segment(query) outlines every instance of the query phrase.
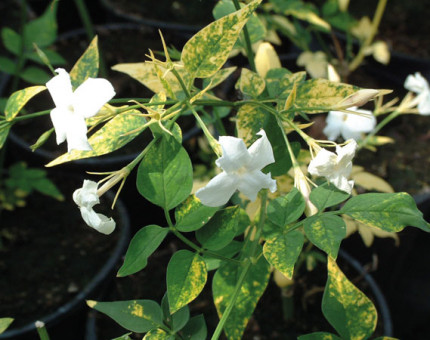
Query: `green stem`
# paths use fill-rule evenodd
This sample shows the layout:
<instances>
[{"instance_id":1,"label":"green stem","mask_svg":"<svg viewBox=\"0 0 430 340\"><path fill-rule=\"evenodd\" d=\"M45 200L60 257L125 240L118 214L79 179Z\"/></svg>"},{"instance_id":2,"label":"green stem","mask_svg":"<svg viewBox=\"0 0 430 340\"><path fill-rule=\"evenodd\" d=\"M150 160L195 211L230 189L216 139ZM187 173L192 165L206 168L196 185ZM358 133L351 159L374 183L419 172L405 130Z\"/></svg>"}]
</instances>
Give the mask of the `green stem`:
<instances>
[{"instance_id":1,"label":"green stem","mask_svg":"<svg viewBox=\"0 0 430 340\"><path fill-rule=\"evenodd\" d=\"M243 29L243 32L245 40L245 46L247 54L248 61L250 65L251 70L255 72L256 72L256 68L253 50L252 51L252 46L249 33L246 24ZM236 10L240 10L240 5L238 0L233 0L234 5Z\"/></svg>"},{"instance_id":2,"label":"green stem","mask_svg":"<svg viewBox=\"0 0 430 340\"><path fill-rule=\"evenodd\" d=\"M359 52L349 65L349 71L352 72L358 68L362 62L365 56L364 53L368 46L370 46L376 34L386 6L388 0L379 0L372 23L371 28L371 32L365 41L361 46Z\"/></svg>"},{"instance_id":3,"label":"green stem","mask_svg":"<svg viewBox=\"0 0 430 340\"><path fill-rule=\"evenodd\" d=\"M292 319L294 315L294 310L293 291L293 287L294 286L290 285L289 286L281 288L282 309L283 313L283 317L285 321L288 321Z\"/></svg>"},{"instance_id":4,"label":"green stem","mask_svg":"<svg viewBox=\"0 0 430 340\"><path fill-rule=\"evenodd\" d=\"M39 321L36 322L36 327L40 340L50 340L50 338L45 326L42 322L40 326L39 323L38 325Z\"/></svg>"},{"instance_id":5,"label":"green stem","mask_svg":"<svg viewBox=\"0 0 430 340\"><path fill-rule=\"evenodd\" d=\"M387 116L377 125L373 131L366 136L367 137L360 142L359 141L359 146L360 148L366 145L367 145L368 141L373 137L384 127L390 122L394 119L401 114L401 111L393 111L392 113Z\"/></svg>"},{"instance_id":6,"label":"green stem","mask_svg":"<svg viewBox=\"0 0 430 340\"><path fill-rule=\"evenodd\" d=\"M52 111L50 110L43 110L45 111L40 111L35 113L23 115L24 116L18 116L13 119L13 122L25 120L34 118L46 115L50 113Z\"/></svg>"}]
</instances>

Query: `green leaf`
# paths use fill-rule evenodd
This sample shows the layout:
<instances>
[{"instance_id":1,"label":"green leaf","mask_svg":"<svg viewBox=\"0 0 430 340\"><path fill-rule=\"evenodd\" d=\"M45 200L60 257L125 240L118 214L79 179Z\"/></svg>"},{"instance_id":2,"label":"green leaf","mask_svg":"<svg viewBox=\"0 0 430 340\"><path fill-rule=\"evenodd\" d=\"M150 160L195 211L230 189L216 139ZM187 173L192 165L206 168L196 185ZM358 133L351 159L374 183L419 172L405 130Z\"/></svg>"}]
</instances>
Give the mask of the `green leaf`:
<instances>
[{"instance_id":1,"label":"green leaf","mask_svg":"<svg viewBox=\"0 0 430 340\"><path fill-rule=\"evenodd\" d=\"M20 74L21 78L29 83L34 84L44 84L49 81L51 77L48 73L38 67L30 66L24 69Z\"/></svg>"},{"instance_id":2,"label":"green leaf","mask_svg":"<svg viewBox=\"0 0 430 340\"><path fill-rule=\"evenodd\" d=\"M4 45L8 51L18 56L21 52L21 47L22 41L21 37L18 33L11 29L7 27L6 27L1 30L2 36L2 40Z\"/></svg>"},{"instance_id":3,"label":"green leaf","mask_svg":"<svg viewBox=\"0 0 430 340\"><path fill-rule=\"evenodd\" d=\"M139 193L151 202L167 210L171 210L185 200L191 192L193 180L192 175L192 166L190 158L184 148L171 136L165 135L157 140L149 149L145 157L139 166L137 177L137 186Z\"/></svg>"},{"instance_id":4,"label":"green leaf","mask_svg":"<svg viewBox=\"0 0 430 340\"><path fill-rule=\"evenodd\" d=\"M303 72L292 73L284 68L278 68L276 69L272 69L267 72L266 77L267 90L270 96L276 98L280 96L293 88L294 83L303 83L306 78L306 72L302 71ZM285 99L288 95L284 95Z\"/></svg>"},{"instance_id":5,"label":"green leaf","mask_svg":"<svg viewBox=\"0 0 430 340\"><path fill-rule=\"evenodd\" d=\"M64 197L61 193L58 188L50 179L46 178L45 179L45 174L44 177L32 181L32 185L35 190L43 194L54 198L60 201L64 201Z\"/></svg>"},{"instance_id":6,"label":"green leaf","mask_svg":"<svg viewBox=\"0 0 430 340\"><path fill-rule=\"evenodd\" d=\"M30 147L33 152L44 144L49 138L54 131L56 129L52 128L49 130L44 132L33 145L30 146Z\"/></svg>"},{"instance_id":7,"label":"green leaf","mask_svg":"<svg viewBox=\"0 0 430 340\"><path fill-rule=\"evenodd\" d=\"M10 130L11 126L9 125L10 126L0 127L0 149L2 148L8 136L8 134Z\"/></svg>"},{"instance_id":8,"label":"green leaf","mask_svg":"<svg viewBox=\"0 0 430 340\"><path fill-rule=\"evenodd\" d=\"M0 318L0 334L2 334L10 325L14 320L15 319L11 318L5 317L7 318Z\"/></svg>"},{"instance_id":9,"label":"green leaf","mask_svg":"<svg viewBox=\"0 0 430 340\"><path fill-rule=\"evenodd\" d=\"M173 73L169 71L161 65L155 65L154 63L146 61L148 62L134 63L128 63L118 64L112 67L113 70L125 73L142 84L155 93L158 93L162 91L166 92L167 96L170 98L184 98L185 96L180 83ZM177 71L186 84L189 84L191 79L187 71L183 68L178 68Z\"/></svg>"},{"instance_id":10,"label":"green leaf","mask_svg":"<svg viewBox=\"0 0 430 340\"><path fill-rule=\"evenodd\" d=\"M232 241L236 234L240 216L240 212L239 207L235 206L226 208L217 212L204 227L196 231L196 239L206 248L212 250L218 250L225 247Z\"/></svg>"},{"instance_id":11,"label":"green leaf","mask_svg":"<svg viewBox=\"0 0 430 340\"><path fill-rule=\"evenodd\" d=\"M52 50L46 49L41 49L44 54L45 54L49 61L52 65L63 65L67 63L65 59L58 53ZM31 60L42 65L45 65L44 61L40 58L37 52L31 52L26 54L27 58Z\"/></svg>"},{"instance_id":12,"label":"green leaf","mask_svg":"<svg viewBox=\"0 0 430 340\"><path fill-rule=\"evenodd\" d=\"M270 275L270 266L262 255L256 263L252 264L248 271L230 315L225 324L224 329L228 339L240 339L249 320L259 300L266 288ZM212 286L214 302L219 316L221 318L233 295L237 281L244 267L229 263L224 263L216 272L213 279Z\"/></svg>"},{"instance_id":13,"label":"green leaf","mask_svg":"<svg viewBox=\"0 0 430 340\"><path fill-rule=\"evenodd\" d=\"M154 329L145 334L143 340L174 340L175 338L175 336L168 333L164 330L159 328L158 329Z\"/></svg>"},{"instance_id":14,"label":"green leaf","mask_svg":"<svg viewBox=\"0 0 430 340\"><path fill-rule=\"evenodd\" d=\"M308 217L304 221L304 228L306 235L311 242L319 248L335 259L338 253L341 241L346 237L346 225L341 217L334 215L321 214L321 215Z\"/></svg>"},{"instance_id":15,"label":"green leaf","mask_svg":"<svg viewBox=\"0 0 430 340\"><path fill-rule=\"evenodd\" d=\"M343 339L334 334L325 332L314 332L314 333L303 335L298 337L298 340L341 340Z\"/></svg>"},{"instance_id":16,"label":"green leaf","mask_svg":"<svg viewBox=\"0 0 430 340\"><path fill-rule=\"evenodd\" d=\"M57 5L56 1L54 1L50 4L42 15L36 19L28 23L24 27L24 32L25 46L30 50L35 42L39 47L45 47L50 45L56 40L57 34L57 26L56 17Z\"/></svg>"},{"instance_id":17,"label":"green leaf","mask_svg":"<svg viewBox=\"0 0 430 340\"><path fill-rule=\"evenodd\" d=\"M429 224L424 220L423 215L418 209L414 200L408 193L368 193L353 197L345 203L341 210L341 214L346 214L354 219L367 225L391 232L398 232L407 226L411 226L416 227L429 233L430 229Z\"/></svg>"},{"instance_id":18,"label":"green leaf","mask_svg":"<svg viewBox=\"0 0 430 340\"><path fill-rule=\"evenodd\" d=\"M268 262L288 278L292 279L293 276L294 266L302 249L304 242L304 235L300 232L295 230L284 234L278 234L275 238L267 240L263 248L263 253Z\"/></svg>"},{"instance_id":19,"label":"green leaf","mask_svg":"<svg viewBox=\"0 0 430 340\"><path fill-rule=\"evenodd\" d=\"M11 121L16 117L21 110L27 103L31 99L36 95L42 91L46 90L46 86L32 86L15 92L8 98L5 110L5 116L6 120Z\"/></svg>"},{"instance_id":20,"label":"green leaf","mask_svg":"<svg viewBox=\"0 0 430 340\"><path fill-rule=\"evenodd\" d=\"M170 329L174 332L176 332L180 330L186 325L190 318L190 314L189 307L185 306L180 309L171 315L169 308L169 303L167 293L163 297L161 305L165 322Z\"/></svg>"},{"instance_id":21,"label":"green leaf","mask_svg":"<svg viewBox=\"0 0 430 340\"><path fill-rule=\"evenodd\" d=\"M266 85L264 79L256 73L249 70L245 68L243 68L239 79L236 85L236 88L239 88L241 92L254 98L258 97L264 90Z\"/></svg>"},{"instance_id":22,"label":"green leaf","mask_svg":"<svg viewBox=\"0 0 430 340\"><path fill-rule=\"evenodd\" d=\"M195 78L204 78L209 77L217 72L226 61L243 27L253 12L258 6L261 0L254 0L242 9L213 22L194 35L185 45L183 49L181 59L189 73Z\"/></svg>"},{"instance_id":23,"label":"green leaf","mask_svg":"<svg viewBox=\"0 0 430 340\"><path fill-rule=\"evenodd\" d=\"M147 259L158 247L162 242L168 233L168 228L163 228L156 225L150 225L141 229L135 234L130 242L128 249L126 253L124 262L117 274L118 277L122 277L133 274L145 268L147 264Z\"/></svg>"},{"instance_id":24,"label":"green leaf","mask_svg":"<svg viewBox=\"0 0 430 340\"><path fill-rule=\"evenodd\" d=\"M293 222L297 221L299 217L303 214L306 204L304 199L301 193L294 186L291 191L287 195L279 197L274 200L270 202L267 208L267 216L270 221L281 227L284 227Z\"/></svg>"},{"instance_id":25,"label":"green leaf","mask_svg":"<svg viewBox=\"0 0 430 340\"><path fill-rule=\"evenodd\" d=\"M96 78L98 74L99 64L98 40L98 36L95 36L88 47L83 54L75 64L70 72L70 76L72 84L74 90L87 79L90 77L92 78Z\"/></svg>"},{"instance_id":26,"label":"green leaf","mask_svg":"<svg viewBox=\"0 0 430 340\"><path fill-rule=\"evenodd\" d=\"M87 151L75 150L75 149L58 157L45 166L50 167L74 160L104 155L114 151L122 147L131 141L143 131L131 133L130 132L143 125L147 122L145 117L140 116L140 112L137 110L130 110L119 114L118 114L90 137L88 141L93 150Z\"/></svg>"},{"instance_id":27,"label":"green leaf","mask_svg":"<svg viewBox=\"0 0 430 340\"><path fill-rule=\"evenodd\" d=\"M256 135L264 125L266 118L269 114L260 107L254 105L248 104L241 105L236 116L236 127L238 131L238 137L244 140L245 144L250 144L256 140ZM266 130L266 135L268 132Z\"/></svg>"},{"instance_id":28,"label":"green leaf","mask_svg":"<svg viewBox=\"0 0 430 340\"><path fill-rule=\"evenodd\" d=\"M216 73L210 77L203 80L203 84L202 88L205 88L209 86L210 83L210 87L207 89L211 89L215 87L221 83L229 77L237 68L238 67L234 66L232 67L223 68L219 70Z\"/></svg>"},{"instance_id":29,"label":"green leaf","mask_svg":"<svg viewBox=\"0 0 430 340\"><path fill-rule=\"evenodd\" d=\"M128 333L127 333L119 337L117 337L111 340L133 340L130 337L130 336L132 333L130 332Z\"/></svg>"},{"instance_id":30,"label":"green leaf","mask_svg":"<svg viewBox=\"0 0 430 340\"><path fill-rule=\"evenodd\" d=\"M187 324L181 331L182 335L183 340L197 340L206 339L207 337L207 329L205 320L203 315L197 315L199 316L192 317Z\"/></svg>"},{"instance_id":31,"label":"green leaf","mask_svg":"<svg viewBox=\"0 0 430 340\"><path fill-rule=\"evenodd\" d=\"M0 56L0 71L10 74L14 74L15 72L16 67L16 63L12 60L3 56Z\"/></svg>"},{"instance_id":32,"label":"green leaf","mask_svg":"<svg viewBox=\"0 0 430 340\"><path fill-rule=\"evenodd\" d=\"M159 327L163 327L162 311L159 305L155 302L151 300L130 300L126 301L103 302L91 301L87 301L88 306L97 310L105 314L111 318L121 326L130 331L139 333L143 333Z\"/></svg>"},{"instance_id":33,"label":"green leaf","mask_svg":"<svg viewBox=\"0 0 430 340\"><path fill-rule=\"evenodd\" d=\"M329 257L328 260L328 278L323 297L322 306L322 310L325 317L329 322L333 326L343 339L359 340L368 338L374 331L376 327L377 317L377 312L375 307L371 301L358 289L348 280L338 267L335 261Z\"/></svg>"},{"instance_id":34,"label":"green leaf","mask_svg":"<svg viewBox=\"0 0 430 340\"><path fill-rule=\"evenodd\" d=\"M332 184L324 184L317 187L312 190L310 194L310 199L320 212L326 208L334 206L339 204L346 200L350 195L347 193L338 189Z\"/></svg>"},{"instance_id":35,"label":"green leaf","mask_svg":"<svg viewBox=\"0 0 430 340\"><path fill-rule=\"evenodd\" d=\"M231 242L225 247L216 251L211 252L217 254L225 258L231 258L238 253L239 253L243 246L243 243L238 241L233 240L232 242ZM213 257L210 255L205 254L204 258L208 272L219 268L223 260L222 260L218 257Z\"/></svg>"},{"instance_id":36,"label":"green leaf","mask_svg":"<svg viewBox=\"0 0 430 340\"><path fill-rule=\"evenodd\" d=\"M167 269L167 290L170 308L170 312L174 313L197 297L205 286L207 278L207 269L204 261L197 252L195 254L187 250L179 250L174 254L169 262Z\"/></svg>"},{"instance_id":37,"label":"green leaf","mask_svg":"<svg viewBox=\"0 0 430 340\"><path fill-rule=\"evenodd\" d=\"M180 205L176 208L175 213L176 225L176 229L182 232L189 232L197 230L201 228L208 222L218 209L217 207L208 207L202 204L200 200L193 195L191 195Z\"/></svg>"}]
</instances>

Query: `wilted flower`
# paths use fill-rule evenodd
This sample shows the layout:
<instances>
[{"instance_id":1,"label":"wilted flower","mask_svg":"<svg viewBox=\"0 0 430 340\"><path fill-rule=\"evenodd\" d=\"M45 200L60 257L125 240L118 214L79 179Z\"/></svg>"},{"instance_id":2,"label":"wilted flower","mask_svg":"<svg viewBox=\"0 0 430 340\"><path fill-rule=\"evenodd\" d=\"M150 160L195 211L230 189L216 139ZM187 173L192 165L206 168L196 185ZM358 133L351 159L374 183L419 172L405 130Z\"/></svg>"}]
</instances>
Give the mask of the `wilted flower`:
<instances>
[{"instance_id":1,"label":"wilted flower","mask_svg":"<svg viewBox=\"0 0 430 340\"><path fill-rule=\"evenodd\" d=\"M340 111L330 111L327 117L326 122L327 124L323 131L329 140L335 141L341 134L344 140L353 139L357 141L361 139L363 133L371 132L376 127L376 120L371 111L359 109L355 106L348 108L349 111L354 111L363 115L350 114Z\"/></svg>"},{"instance_id":2,"label":"wilted flower","mask_svg":"<svg viewBox=\"0 0 430 340\"><path fill-rule=\"evenodd\" d=\"M430 88L428 83L426 79L418 72L413 75L408 75L405 81L404 86L407 90L411 91L417 94L415 101L415 105L417 105L418 110L421 115L430 115Z\"/></svg>"},{"instance_id":3,"label":"wilted flower","mask_svg":"<svg viewBox=\"0 0 430 340\"><path fill-rule=\"evenodd\" d=\"M252 201L255 200L259 191L264 188L268 188L272 192L276 192L276 181L272 179L270 173L264 174L261 170L267 165L275 161L272 148L264 130L261 130L258 134L262 136L247 149L243 139L227 136L220 136L219 141L222 148L222 156L216 160L216 165L224 170L210 181L204 188L200 189L196 192L196 196L201 200L204 205L214 207L220 206L226 203L237 189Z\"/></svg>"},{"instance_id":4,"label":"wilted flower","mask_svg":"<svg viewBox=\"0 0 430 340\"><path fill-rule=\"evenodd\" d=\"M105 215L97 213L93 210L93 206L100 203L99 196L97 190L98 185L96 182L89 180L84 180L82 188L76 190L73 194L73 200L78 206L80 210L82 217L87 225L106 235L111 234L114 230L116 225L115 221L111 218L107 218Z\"/></svg>"},{"instance_id":5,"label":"wilted flower","mask_svg":"<svg viewBox=\"0 0 430 340\"><path fill-rule=\"evenodd\" d=\"M308 167L308 172L313 175L325 177L325 178L339 189L348 193L351 193L354 183L354 181L348 179L352 169L352 161L358 144L351 138L344 147L336 145L336 154L325 149L320 149L315 158L312 159Z\"/></svg>"},{"instance_id":6,"label":"wilted flower","mask_svg":"<svg viewBox=\"0 0 430 340\"><path fill-rule=\"evenodd\" d=\"M294 186L299 190L302 195L304 199L306 204L305 213L306 216L310 216L315 214L319 211L316 207L310 200L311 187L309 182L310 180L305 176L300 168L301 167L294 167Z\"/></svg>"},{"instance_id":7,"label":"wilted flower","mask_svg":"<svg viewBox=\"0 0 430 340\"><path fill-rule=\"evenodd\" d=\"M55 129L57 145L67 140L69 153L72 149L83 150L91 150L86 134L88 130L84 119L96 115L102 106L108 102L115 94L115 92L110 82L105 79L97 78L89 78L84 82L73 92L72 86L69 74L64 69L60 68L55 71L59 74L46 83L46 84L56 107L49 113Z\"/></svg>"}]
</instances>

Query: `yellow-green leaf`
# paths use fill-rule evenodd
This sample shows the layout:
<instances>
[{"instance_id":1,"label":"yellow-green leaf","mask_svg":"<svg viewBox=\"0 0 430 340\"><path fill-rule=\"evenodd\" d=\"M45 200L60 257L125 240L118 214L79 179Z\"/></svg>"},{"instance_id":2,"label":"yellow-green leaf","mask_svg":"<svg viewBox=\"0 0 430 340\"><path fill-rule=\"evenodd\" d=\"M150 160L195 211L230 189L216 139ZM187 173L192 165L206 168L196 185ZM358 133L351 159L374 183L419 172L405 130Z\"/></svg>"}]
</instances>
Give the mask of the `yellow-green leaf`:
<instances>
[{"instance_id":1,"label":"yellow-green leaf","mask_svg":"<svg viewBox=\"0 0 430 340\"><path fill-rule=\"evenodd\" d=\"M185 45L182 52L181 59L192 77L203 78L209 77L221 68L227 59L243 27L251 15L258 6L262 0L254 0L246 6L239 10L229 15L223 17L210 24L201 30L190 39Z\"/></svg>"},{"instance_id":2,"label":"yellow-green leaf","mask_svg":"<svg viewBox=\"0 0 430 340\"><path fill-rule=\"evenodd\" d=\"M144 340L174 340L176 336L168 334L165 330L158 328L156 329L154 329L146 333L143 339Z\"/></svg>"},{"instance_id":3,"label":"yellow-green leaf","mask_svg":"<svg viewBox=\"0 0 430 340\"><path fill-rule=\"evenodd\" d=\"M207 272L206 265L202 257L197 253L193 253L187 250L180 250L174 254L169 262L167 269L167 290L170 309L170 313L174 313L195 299L200 293L206 284L207 276Z\"/></svg>"},{"instance_id":4,"label":"yellow-green leaf","mask_svg":"<svg viewBox=\"0 0 430 340\"><path fill-rule=\"evenodd\" d=\"M263 92L265 88L265 82L263 78L256 73L243 67L242 72L236 87L239 87L240 91L245 94L255 98L259 96Z\"/></svg>"},{"instance_id":5,"label":"yellow-green leaf","mask_svg":"<svg viewBox=\"0 0 430 340\"><path fill-rule=\"evenodd\" d=\"M8 136L9 130L10 132L11 125L7 126L2 126L0 129L0 149L2 148Z\"/></svg>"},{"instance_id":6,"label":"yellow-green leaf","mask_svg":"<svg viewBox=\"0 0 430 340\"><path fill-rule=\"evenodd\" d=\"M13 318L0 318L0 334L4 332L14 320Z\"/></svg>"},{"instance_id":7,"label":"yellow-green leaf","mask_svg":"<svg viewBox=\"0 0 430 340\"><path fill-rule=\"evenodd\" d=\"M222 68L209 78L205 78L203 81L203 88L210 87L207 89L211 89L215 87L221 83L229 77L237 68L238 67L234 66L232 67Z\"/></svg>"},{"instance_id":8,"label":"yellow-green leaf","mask_svg":"<svg viewBox=\"0 0 430 340\"><path fill-rule=\"evenodd\" d=\"M73 88L74 90L87 79L90 77L93 78L97 77L98 73L99 63L98 40L98 36L95 36L91 43L83 54L75 64L70 72L70 76Z\"/></svg>"},{"instance_id":9,"label":"yellow-green leaf","mask_svg":"<svg viewBox=\"0 0 430 340\"><path fill-rule=\"evenodd\" d=\"M140 112L136 110L130 110L117 115L107 123L99 130L91 136L88 140L93 150L89 151L73 150L58 157L45 166L49 167L53 166L74 160L98 156L104 155L120 148L135 138L142 131L128 133L140 127L146 123L146 118L139 116Z\"/></svg>"},{"instance_id":10,"label":"yellow-green leaf","mask_svg":"<svg viewBox=\"0 0 430 340\"><path fill-rule=\"evenodd\" d=\"M357 340L366 339L375 331L377 320L377 312L375 307L368 297L351 283L341 271L334 260L328 257L328 278L323 297L322 310L325 317L341 336L344 339Z\"/></svg>"},{"instance_id":11,"label":"yellow-green leaf","mask_svg":"<svg viewBox=\"0 0 430 340\"><path fill-rule=\"evenodd\" d=\"M42 91L46 90L46 86L34 86L26 88L17 91L12 94L7 101L5 111L5 118L9 121L13 120L16 116L26 104L29 100Z\"/></svg>"},{"instance_id":12,"label":"yellow-green leaf","mask_svg":"<svg viewBox=\"0 0 430 340\"><path fill-rule=\"evenodd\" d=\"M238 137L244 140L246 144L248 144L255 140L257 134L264 125L266 118L268 114L259 107L250 104L246 104L241 106L237 114L236 121L236 126L238 133Z\"/></svg>"}]
</instances>

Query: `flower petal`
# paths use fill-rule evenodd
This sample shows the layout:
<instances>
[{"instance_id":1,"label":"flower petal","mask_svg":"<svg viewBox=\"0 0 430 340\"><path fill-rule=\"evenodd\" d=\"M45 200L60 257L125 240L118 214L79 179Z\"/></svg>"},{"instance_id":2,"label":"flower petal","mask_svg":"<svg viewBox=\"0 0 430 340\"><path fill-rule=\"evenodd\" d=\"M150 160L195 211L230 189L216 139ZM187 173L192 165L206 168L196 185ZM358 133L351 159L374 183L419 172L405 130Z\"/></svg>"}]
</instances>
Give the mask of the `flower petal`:
<instances>
[{"instance_id":1,"label":"flower petal","mask_svg":"<svg viewBox=\"0 0 430 340\"><path fill-rule=\"evenodd\" d=\"M270 189L272 193L276 191L277 187L275 180L271 178L271 173L265 174L258 170L254 170L256 171L249 172L242 175L238 184L238 190L242 193L252 201L256 201L255 200L259 191L264 188Z\"/></svg>"},{"instance_id":2,"label":"flower petal","mask_svg":"<svg viewBox=\"0 0 430 340\"><path fill-rule=\"evenodd\" d=\"M234 193L237 189L238 179L236 175L228 175L226 172L222 172L209 181L209 182L205 187L198 190L194 195L199 198L204 205L211 207L216 207L221 206L227 203L230 198Z\"/></svg>"},{"instance_id":3,"label":"flower petal","mask_svg":"<svg viewBox=\"0 0 430 340\"><path fill-rule=\"evenodd\" d=\"M245 166L251 161L251 157L249 153L243 140L239 138L228 136L222 136L219 138L219 142L222 148L223 155L216 160L216 165L221 168L228 173L239 170L241 167Z\"/></svg>"},{"instance_id":4,"label":"flower petal","mask_svg":"<svg viewBox=\"0 0 430 340\"><path fill-rule=\"evenodd\" d=\"M308 167L308 172L313 175L318 176L324 176L324 177L333 173L335 168L337 164L337 156L336 154L325 149L321 149L316 156L316 157L312 159Z\"/></svg>"},{"instance_id":5,"label":"flower petal","mask_svg":"<svg viewBox=\"0 0 430 340\"><path fill-rule=\"evenodd\" d=\"M59 68L55 70L58 74L58 75L54 77L45 84L48 89L56 107L59 108L67 108L72 105L72 101L73 93L72 86L69 74L62 68Z\"/></svg>"},{"instance_id":6,"label":"flower petal","mask_svg":"<svg viewBox=\"0 0 430 340\"><path fill-rule=\"evenodd\" d=\"M50 113L50 117L54 127L56 135L56 140L57 144L60 144L66 140L67 135L67 131L69 127L69 122L71 113L68 109L62 108L54 108Z\"/></svg>"},{"instance_id":7,"label":"flower petal","mask_svg":"<svg viewBox=\"0 0 430 340\"><path fill-rule=\"evenodd\" d=\"M336 146L336 152L338 156L337 160L339 169L340 168L345 167L351 162L355 155L356 150L358 146L358 145L354 139L349 139L344 147Z\"/></svg>"},{"instance_id":8,"label":"flower petal","mask_svg":"<svg viewBox=\"0 0 430 340\"><path fill-rule=\"evenodd\" d=\"M423 91L418 97L419 97L418 110L421 115L430 115L430 90L425 90L427 91Z\"/></svg>"},{"instance_id":9,"label":"flower petal","mask_svg":"<svg viewBox=\"0 0 430 340\"><path fill-rule=\"evenodd\" d=\"M75 91L73 95L73 106L75 113L83 117L88 118L96 115L103 105L107 103L115 94L112 84L108 80L100 78L88 78L85 82L80 85Z\"/></svg>"},{"instance_id":10,"label":"flower petal","mask_svg":"<svg viewBox=\"0 0 430 340\"><path fill-rule=\"evenodd\" d=\"M376 124L376 119L373 115L371 111L358 109L353 110L360 113L367 115L365 116L355 115L350 113L344 123L342 131L342 135L345 140L351 139L358 140L362 139L360 134L370 132L375 128Z\"/></svg>"},{"instance_id":11,"label":"flower petal","mask_svg":"<svg viewBox=\"0 0 430 340\"><path fill-rule=\"evenodd\" d=\"M112 233L115 228L116 224L114 220L110 218L110 219L105 216L101 214L96 213L92 208L88 208L84 206L80 208L82 217L88 226L89 226L104 234L108 235L108 234Z\"/></svg>"},{"instance_id":12,"label":"flower petal","mask_svg":"<svg viewBox=\"0 0 430 340\"><path fill-rule=\"evenodd\" d=\"M89 180L84 180L82 188L75 190L73 194L73 199L76 204L80 207L84 206L90 208L99 203L100 203L98 194L97 193L98 185L96 182Z\"/></svg>"},{"instance_id":13,"label":"flower petal","mask_svg":"<svg viewBox=\"0 0 430 340\"><path fill-rule=\"evenodd\" d=\"M407 89L418 94L424 91L429 90L429 85L426 79L418 72L417 72L413 75L408 75L408 76L405 81L404 86Z\"/></svg>"},{"instance_id":14,"label":"flower petal","mask_svg":"<svg viewBox=\"0 0 430 340\"><path fill-rule=\"evenodd\" d=\"M327 137L329 140L334 141L338 138L341 133L341 131L343 124L345 116L345 113L344 113L340 111L330 111L326 119L326 126L323 130L323 132Z\"/></svg>"},{"instance_id":15,"label":"flower petal","mask_svg":"<svg viewBox=\"0 0 430 340\"><path fill-rule=\"evenodd\" d=\"M268 139L264 130L260 130L257 134L262 136L249 147L248 152L251 157L250 163L246 167L248 171L261 170L267 165L275 162L273 151L270 141Z\"/></svg>"},{"instance_id":16,"label":"flower petal","mask_svg":"<svg viewBox=\"0 0 430 340\"><path fill-rule=\"evenodd\" d=\"M87 150L93 150L88 142L86 132L87 134L87 127L84 118L75 114L73 114L71 119L69 119L69 125L66 132L68 147L68 153L73 149L84 151Z\"/></svg>"}]
</instances>

